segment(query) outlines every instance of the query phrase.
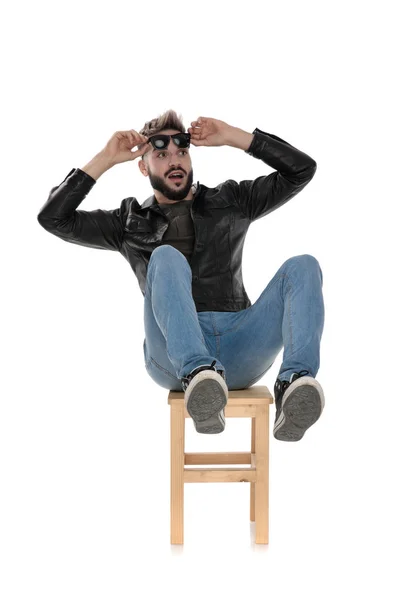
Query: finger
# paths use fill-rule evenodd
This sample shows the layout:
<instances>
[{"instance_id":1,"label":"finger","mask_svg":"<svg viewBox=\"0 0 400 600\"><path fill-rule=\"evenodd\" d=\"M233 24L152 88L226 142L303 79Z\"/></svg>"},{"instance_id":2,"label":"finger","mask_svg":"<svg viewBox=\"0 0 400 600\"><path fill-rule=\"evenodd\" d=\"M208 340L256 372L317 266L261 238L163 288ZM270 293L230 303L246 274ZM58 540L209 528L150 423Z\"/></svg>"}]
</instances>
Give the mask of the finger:
<instances>
[{"instance_id":1,"label":"finger","mask_svg":"<svg viewBox=\"0 0 400 600\"><path fill-rule=\"evenodd\" d=\"M135 151L138 152L139 154L143 154L150 150L150 144L147 144L142 147L143 148L139 148ZM137 147L140 144L136 144Z\"/></svg>"},{"instance_id":2,"label":"finger","mask_svg":"<svg viewBox=\"0 0 400 600\"><path fill-rule=\"evenodd\" d=\"M139 138L143 141L147 141L148 139L148 137L142 134L140 134L136 132L134 132L138 138Z\"/></svg>"},{"instance_id":3,"label":"finger","mask_svg":"<svg viewBox=\"0 0 400 600\"><path fill-rule=\"evenodd\" d=\"M128 133L133 133L136 137L146 137L144 136L143 135L143 134L138 133L136 130L132 129L128 131L130 132ZM129 132L125 132L127 133Z\"/></svg>"},{"instance_id":4,"label":"finger","mask_svg":"<svg viewBox=\"0 0 400 600\"><path fill-rule=\"evenodd\" d=\"M132 132L130 130L122 132L123 137L127 139L128 143L132 144L134 138Z\"/></svg>"},{"instance_id":5,"label":"finger","mask_svg":"<svg viewBox=\"0 0 400 600\"><path fill-rule=\"evenodd\" d=\"M138 146L141 144L146 143L147 146L151 145L147 142L147 138L144 136L136 137L132 135L132 139L131 137L132 142L132 146Z\"/></svg>"},{"instance_id":6,"label":"finger","mask_svg":"<svg viewBox=\"0 0 400 600\"><path fill-rule=\"evenodd\" d=\"M137 150L129 153L132 155L130 156L131 160L133 160L137 158L138 156L142 154L142 151Z\"/></svg>"},{"instance_id":7,"label":"finger","mask_svg":"<svg viewBox=\"0 0 400 600\"><path fill-rule=\"evenodd\" d=\"M149 148L145 146L144 148L131 152L131 156L132 160L138 157L143 155ZM148 144L149 147L152 144Z\"/></svg>"},{"instance_id":8,"label":"finger","mask_svg":"<svg viewBox=\"0 0 400 600\"><path fill-rule=\"evenodd\" d=\"M136 130L132 129L128 131L132 136L133 134L134 139L137 139L142 140L138 143L144 142L148 140L147 136L144 135L137 132Z\"/></svg>"}]
</instances>

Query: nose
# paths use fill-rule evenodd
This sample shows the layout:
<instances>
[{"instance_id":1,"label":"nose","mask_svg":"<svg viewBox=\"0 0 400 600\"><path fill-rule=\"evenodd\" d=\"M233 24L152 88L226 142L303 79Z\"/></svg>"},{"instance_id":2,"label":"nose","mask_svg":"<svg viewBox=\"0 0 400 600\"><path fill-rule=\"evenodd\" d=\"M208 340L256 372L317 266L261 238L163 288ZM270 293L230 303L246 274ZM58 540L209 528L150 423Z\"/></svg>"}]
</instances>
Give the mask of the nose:
<instances>
[{"instance_id":1,"label":"nose","mask_svg":"<svg viewBox=\"0 0 400 600\"><path fill-rule=\"evenodd\" d=\"M183 170L181 165L182 161L182 156L178 153L182 150L174 144L174 146L172 149L169 145L169 172L171 172L176 169L180 169Z\"/></svg>"}]
</instances>

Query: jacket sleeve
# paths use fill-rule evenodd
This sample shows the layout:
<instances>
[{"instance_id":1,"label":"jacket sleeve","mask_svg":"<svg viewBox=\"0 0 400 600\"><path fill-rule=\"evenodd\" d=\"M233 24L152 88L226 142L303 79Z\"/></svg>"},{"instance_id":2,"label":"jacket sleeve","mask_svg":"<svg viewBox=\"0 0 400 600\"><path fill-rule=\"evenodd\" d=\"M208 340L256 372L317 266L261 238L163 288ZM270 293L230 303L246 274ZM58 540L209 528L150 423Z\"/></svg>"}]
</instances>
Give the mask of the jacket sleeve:
<instances>
[{"instance_id":1,"label":"jacket sleeve","mask_svg":"<svg viewBox=\"0 0 400 600\"><path fill-rule=\"evenodd\" d=\"M245 152L259 159L276 170L271 174L259 177L253 180L243 180L239 182L233 182L236 199L243 213L251 221L255 221L271 212L285 203L292 198L307 185L316 172L316 162L309 156L275 135L264 132L257 128L253 132L254 136L252 142Z\"/></svg>"},{"instance_id":2,"label":"jacket sleeve","mask_svg":"<svg viewBox=\"0 0 400 600\"><path fill-rule=\"evenodd\" d=\"M68 242L93 248L120 251L123 235L123 219L126 206L123 199L120 208L112 210L99 209L91 211L76 210L97 181L88 174L78 168L71 170L61 184L51 189L48 199L41 209L37 217L39 224L47 231Z\"/></svg>"}]
</instances>

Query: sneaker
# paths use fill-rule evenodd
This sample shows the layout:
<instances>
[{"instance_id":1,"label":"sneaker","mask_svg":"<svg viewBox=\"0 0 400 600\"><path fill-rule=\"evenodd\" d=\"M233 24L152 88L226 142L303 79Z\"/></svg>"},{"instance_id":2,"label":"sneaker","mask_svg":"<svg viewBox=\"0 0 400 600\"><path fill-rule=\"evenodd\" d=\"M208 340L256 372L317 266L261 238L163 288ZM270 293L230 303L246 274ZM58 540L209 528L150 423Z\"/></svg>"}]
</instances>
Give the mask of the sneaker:
<instances>
[{"instance_id":1,"label":"sneaker","mask_svg":"<svg viewBox=\"0 0 400 600\"><path fill-rule=\"evenodd\" d=\"M221 433L225 427L225 422L224 407L226 406L228 398L228 388L226 384L225 375L224 371L216 370L214 366L216 362L215 359L210 366L203 365L195 369L186 377L181 378L182 387L185 393L185 405L188 412L192 418L197 432L206 434Z\"/></svg>"},{"instance_id":2,"label":"sneaker","mask_svg":"<svg viewBox=\"0 0 400 600\"><path fill-rule=\"evenodd\" d=\"M324 394L321 385L311 376L306 376L310 371L304 370L297 373L293 373L290 378L290 381L277 379L274 388L276 411L273 433L276 439L284 441L299 441L303 436L306 430L318 420L321 414L325 404Z\"/></svg>"}]
</instances>

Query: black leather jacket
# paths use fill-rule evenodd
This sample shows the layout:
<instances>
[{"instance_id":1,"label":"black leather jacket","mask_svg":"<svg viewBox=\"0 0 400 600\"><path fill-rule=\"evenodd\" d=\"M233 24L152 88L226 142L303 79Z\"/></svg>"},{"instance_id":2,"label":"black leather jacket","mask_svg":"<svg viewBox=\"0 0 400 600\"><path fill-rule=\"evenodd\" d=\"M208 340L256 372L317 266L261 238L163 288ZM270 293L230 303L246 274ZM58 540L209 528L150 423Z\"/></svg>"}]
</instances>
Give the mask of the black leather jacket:
<instances>
[{"instance_id":1,"label":"black leather jacket","mask_svg":"<svg viewBox=\"0 0 400 600\"><path fill-rule=\"evenodd\" d=\"M268 175L238 182L229 179L212 189L198 182L191 210L195 234L195 241L190 264L192 272L192 293L197 311L239 311L252 306L242 282L242 251L249 224L281 206L303 189L316 173L316 162L307 155L280 138L255 128L253 141L246 152L276 170ZM153 194L140 206L135 196L123 199L119 208L111 210L82 211L77 208L97 181L78 168L71 170L61 184L51 189L49 197L38 214L38 221L47 231L68 242L94 248L119 251L130 264L137 277L143 297L145 293L147 267L152 251L162 243L163 235L169 223Z\"/></svg>"}]
</instances>

